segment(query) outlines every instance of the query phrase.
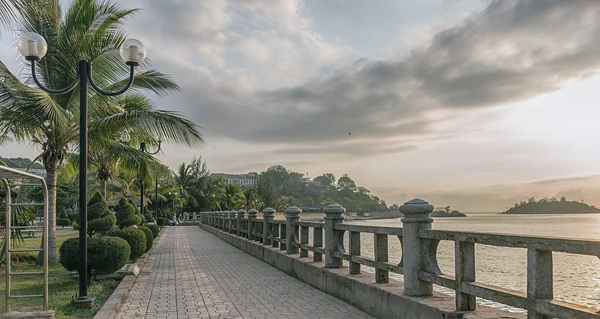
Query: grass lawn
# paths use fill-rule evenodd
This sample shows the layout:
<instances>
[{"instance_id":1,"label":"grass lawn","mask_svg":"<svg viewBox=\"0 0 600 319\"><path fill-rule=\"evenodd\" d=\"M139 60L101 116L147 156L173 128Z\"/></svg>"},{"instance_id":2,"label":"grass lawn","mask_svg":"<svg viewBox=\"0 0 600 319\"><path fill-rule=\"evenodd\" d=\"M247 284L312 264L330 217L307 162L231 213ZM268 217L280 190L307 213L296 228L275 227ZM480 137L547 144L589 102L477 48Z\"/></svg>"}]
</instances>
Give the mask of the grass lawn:
<instances>
[{"instance_id":1,"label":"grass lawn","mask_svg":"<svg viewBox=\"0 0 600 319\"><path fill-rule=\"evenodd\" d=\"M55 318L92 318L108 298L120 282L116 279L104 279L100 281L94 281L88 289L88 295L95 297L95 307L91 309L75 309L70 306L70 301L78 292L78 278L58 264L49 267L49 308L55 311ZM11 276L11 294L18 295L41 294L43 290L43 278L40 274L31 276ZM42 271L42 266L35 266L36 253L12 253L11 271L25 272ZM42 298L35 299L11 299L11 311L31 311L42 310ZM3 265L0 269L0 313L4 313L6 309L5 299L6 295L5 287L6 277L6 269ZM28 238L17 247L22 248L39 248L41 238L37 238ZM57 236L57 248L67 239L78 235L69 235L67 236Z\"/></svg>"}]
</instances>

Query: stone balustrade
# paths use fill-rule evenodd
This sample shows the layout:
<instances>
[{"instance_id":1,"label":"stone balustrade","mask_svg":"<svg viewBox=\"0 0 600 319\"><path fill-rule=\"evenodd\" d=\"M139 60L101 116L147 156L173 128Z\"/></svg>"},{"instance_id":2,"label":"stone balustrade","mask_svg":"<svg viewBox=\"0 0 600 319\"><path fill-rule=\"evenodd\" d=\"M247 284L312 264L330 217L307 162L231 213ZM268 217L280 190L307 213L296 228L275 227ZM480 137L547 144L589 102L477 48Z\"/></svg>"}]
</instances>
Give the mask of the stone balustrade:
<instances>
[{"instance_id":1,"label":"stone balustrade","mask_svg":"<svg viewBox=\"0 0 600 319\"><path fill-rule=\"evenodd\" d=\"M455 290L455 313L467 313L477 310L476 297L527 310L527 319L558 318L600 318L600 309L583 306L553 299L553 281L552 252L600 256L600 240L583 240L435 230L431 228L433 220L429 216L434 207L424 200L414 199L401 206L400 210L404 215L402 228L344 224L345 209L335 203L324 208L325 217L323 222L300 221L301 210L293 206L285 210L285 221L273 220L274 210L268 207L262 211L262 218L258 218L256 210L249 210L247 217L243 210L229 212L205 212L197 214L202 224L282 252L288 255L297 255L301 258L309 258L309 251L312 255L312 262L324 262L324 268L343 269L343 260L348 262L348 275L361 275L361 266L375 268L375 284L388 284L390 272L403 275L403 294L410 297L433 297L433 284ZM527 249L527 292L515 291L476 281L475 260L475 244ZM455 258L455 274L443 274L437 264L437 246L443 240L454 242ZM388 236L397 236L402 248L402 259L397 265L388 261ZM374 234L374 258L361 256L361 233ZM349 249L344 248L344 233L348 231Z\"/></svg>"}]
</instances>

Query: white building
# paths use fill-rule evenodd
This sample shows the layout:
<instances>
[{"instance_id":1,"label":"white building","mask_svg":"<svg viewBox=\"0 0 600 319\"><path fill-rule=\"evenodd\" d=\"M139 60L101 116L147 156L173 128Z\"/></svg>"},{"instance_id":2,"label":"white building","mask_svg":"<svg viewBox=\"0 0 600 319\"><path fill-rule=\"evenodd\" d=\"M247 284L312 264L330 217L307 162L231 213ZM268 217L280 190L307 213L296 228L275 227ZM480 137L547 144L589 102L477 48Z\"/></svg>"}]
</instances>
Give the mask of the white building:
<instances>
[{"instance_id":1,"label":"white building","mask_svg":"<svg viewBox=\"0 0 600 319\"><path fill-rule=\"evenodd\" d=\"M253 172L246 174L236 174L216 173L212 173L209 178L220 178L228 184L231 183L237 184L241 186L256 186L258 183L258 174Z\"/></svg>"}]
</instances>

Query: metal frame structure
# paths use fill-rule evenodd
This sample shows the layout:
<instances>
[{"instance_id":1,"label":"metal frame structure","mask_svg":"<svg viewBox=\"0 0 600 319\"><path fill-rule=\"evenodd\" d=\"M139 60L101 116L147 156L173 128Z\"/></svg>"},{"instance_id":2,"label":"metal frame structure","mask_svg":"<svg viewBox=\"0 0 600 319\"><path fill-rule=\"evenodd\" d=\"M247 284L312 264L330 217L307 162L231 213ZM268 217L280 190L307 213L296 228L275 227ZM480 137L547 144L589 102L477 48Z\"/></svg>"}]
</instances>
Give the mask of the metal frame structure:
<instances>
[{"instance_id":1,"label":"metal frame structure","mask_svg":"<svg viewBox=\"0 0 600 319\"><path fill-rule=\"evenodd\" d=\"M11 299L34 298L43 298L43 311L49 311L48 306L48 225L48 191L46 183L43 177L0 165L0 179L6 191L6 201L5 205L6 211L5 239L6 269L6 313L11 312L10 303ZM16 252L37 252L41 251L43 255L43 272L11 272L11 253ZM34 295L11 295L10 284L11 286L11 276L17 275L43 275L43 293ZM43 226L13 226L11 218L12 216L11 208L17 206L43 206L44 215L43 220ZM39 229L43 229L42 236L42 248L24 249L11 249L11 239L12 231L17 229L21 230L34 229ZM28 186L34 186L43 187L44 198L43 203L12 203L11 192L11 187L25 187ZM39 184L29 181L25 182L22 180L32 180L39 181Z\"/></svg>"}]
</instances>

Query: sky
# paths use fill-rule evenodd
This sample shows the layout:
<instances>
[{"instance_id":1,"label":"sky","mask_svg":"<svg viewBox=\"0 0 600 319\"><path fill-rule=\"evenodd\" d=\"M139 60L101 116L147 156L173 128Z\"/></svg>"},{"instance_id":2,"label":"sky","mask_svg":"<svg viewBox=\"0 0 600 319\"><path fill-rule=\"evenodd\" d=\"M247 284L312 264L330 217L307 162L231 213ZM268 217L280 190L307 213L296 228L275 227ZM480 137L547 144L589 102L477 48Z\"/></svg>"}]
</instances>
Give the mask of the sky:
<instances>
[{"instance_id":1,"label":"sky","mask_svg":"<svg viewBox=\"0 0 600 319\"><path fill-rule=\"evenodd\" d=\"M345 173L392 205L418 196L438 206L450 205L462 211L499 211L527 197L562 196L600 206L600 148L595 145L599 134L600 102L600 1L522 0L506 1L460 0L202 0L129 0L116 2L126 8L142 8L125 26L130 36L142 41L155 68L174 77L183 91L155 100L159 108L177 111L199 124L206 143L199 149L166 144L158 158L173 168L201 154L213 172L240 173L264 170L277 163L312 177L329 172L338 177ZM14 45L17 36L2 35L0 59L18 73L18 59ZM27 144L0 145L0 156L34 156L38 150Z\"/></svg>"}]
</instances>

